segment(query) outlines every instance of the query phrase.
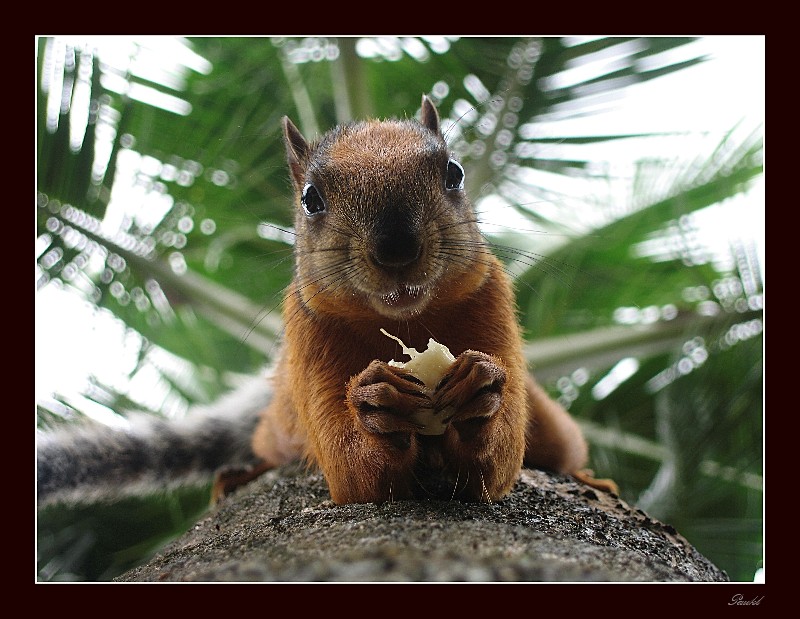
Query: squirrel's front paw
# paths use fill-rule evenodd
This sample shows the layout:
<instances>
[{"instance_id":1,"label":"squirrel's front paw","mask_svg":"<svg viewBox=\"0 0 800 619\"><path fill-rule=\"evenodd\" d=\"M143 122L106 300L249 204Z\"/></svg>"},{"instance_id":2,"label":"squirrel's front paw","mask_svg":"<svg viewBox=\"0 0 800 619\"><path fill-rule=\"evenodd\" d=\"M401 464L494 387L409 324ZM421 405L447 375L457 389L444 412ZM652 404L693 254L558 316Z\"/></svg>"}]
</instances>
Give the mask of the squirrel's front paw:
<instances>
[{"instance_id":1,"label":"squirrel's front paw","mask_svg":"<svg viewBox=\"0 0 800 619\"><path fill-rule=\"evenodd\" d=\"M506 380L506 371L499 360L484 353L471 350L467 350L460 354L437 387L432 399L435 407L443 417L444 422L451 420L456 424L461 421L487 419L499 409L502 401L503 390Z\"/></svg>"},{"instance_id":2,"label":"squirrel's front paw","mask_svg":"<svg viewBox=\"0 0 800 619\"><path fill-rule=\"evenodd\" d=\"M405 370L390 366L384 362L376 360L349 382L347 390L347 401L367 430L376 434L412 433L420 429L420 425L414 419L420 409L430 409L433 405L424 391L424 384Z\"/></svg>"}]
</instances>

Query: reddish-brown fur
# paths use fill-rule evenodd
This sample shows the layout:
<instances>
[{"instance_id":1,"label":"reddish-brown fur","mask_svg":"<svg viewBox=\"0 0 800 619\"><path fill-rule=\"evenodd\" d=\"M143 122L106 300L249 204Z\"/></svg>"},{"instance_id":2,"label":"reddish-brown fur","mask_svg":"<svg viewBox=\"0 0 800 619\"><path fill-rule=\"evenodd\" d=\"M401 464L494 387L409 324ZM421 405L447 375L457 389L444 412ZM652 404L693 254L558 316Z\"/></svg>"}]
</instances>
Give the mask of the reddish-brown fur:
<instances>
[{"instance_id":1,"label":"reddish-brown fur","mask_svg":"<svg viewBox=\"0 0 800 619\"><path fill-rule=\"evenodd\" d=\"M284 310L286 329L281 358L275 370L274 397L254 434L251 446L264 463L260 470L303 457L322 469L335 503L382 501L419 496L446 496L488 502L502 497L511 489L523 464L576 475L587 462L587 446L577 425L567 413L544 393L527 371L511 285L500 262L484 248L467 196L444 187L449 155L439 129L438 114L429 99L423 98L422 121L371 121L348 127L310 146L287 118L284 123L288 160L296 192L296 276L286 295ZM457 361L434 392L427 392L403 370L386 365L385 361L403 358L399 344L380 333L381 327L403 339L407 345L423 350L430 336L450 348ZM453 419L442 436L419 436L409 414L421 405ZM300 198L308 182L325 198L325 213L311 217L302 211ZM420 247L395 260L396 247L384 237L406 229Z\"/></svg>"}]
</instances>

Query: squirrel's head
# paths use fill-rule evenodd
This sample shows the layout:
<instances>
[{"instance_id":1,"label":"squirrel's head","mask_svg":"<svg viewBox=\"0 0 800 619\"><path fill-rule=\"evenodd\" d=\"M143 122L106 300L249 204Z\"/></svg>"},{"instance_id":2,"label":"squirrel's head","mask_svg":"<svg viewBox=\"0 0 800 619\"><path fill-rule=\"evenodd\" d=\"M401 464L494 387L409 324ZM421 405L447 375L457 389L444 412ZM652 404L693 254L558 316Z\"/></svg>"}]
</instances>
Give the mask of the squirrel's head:
<instances>
[{"instance_id":1,"label":"squirrel's head","mask_svg":"<svg viewBox=\"0 0 800 619\"><path fill-rule=\"evenodd\" d=\"M287 158L295 193L296 225L296 269L299 293L309 307L323 311L353 312L359 305L388 318L403 318L417 315L438 298L457 296L474 282L477 288L485 273L479 258L481 241L472 207L464 191L464 170L449 151L441 131L438 113L430 98L422 96L421 120L362 121L336 127L314 143L308 143L288 117L283 120Z\"/></svg>"}]
</instances>

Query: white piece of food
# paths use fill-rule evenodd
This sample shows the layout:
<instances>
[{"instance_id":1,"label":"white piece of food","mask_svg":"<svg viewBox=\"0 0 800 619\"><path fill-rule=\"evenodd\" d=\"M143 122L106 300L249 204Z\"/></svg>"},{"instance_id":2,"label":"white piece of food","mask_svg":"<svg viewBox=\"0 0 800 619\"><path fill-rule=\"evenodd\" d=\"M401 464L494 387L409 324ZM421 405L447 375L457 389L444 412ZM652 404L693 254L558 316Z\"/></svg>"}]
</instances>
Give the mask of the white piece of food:
<instances>
[{"instance_id":1,"label":"white piece of food","mask_svg":"<svg viewBox=\"0 0 800 619\"><path fill-rule=\"evenodd\" d=\"M447 347L430 337L427 349L422 353L413 348L407 347L401 339L381 329L382 333L388 337L397 341L403 349L403 353L411 357L409 362L400 362L392 360L387 363L392 366L404 368L417 378L421 380L429 390L433 390L447 371L455 359Z\"/></svg>"},{"instance_id":2,"label":"white piece of food","mask_svg":"<svg viewBox=\"0 0 800 619\"><path fill-rule=\"evenodd\" d=\"M430 337L426 351L420 352L413 348L407 347L401 339L381 329L382 333L388 337L397 341L403 349L403 353L412 359L407 362L399 362L392 359L388 362L389 366L404 368L424 383L427 392L431 393L436 387L456 359L447 347ZM413 417L414 421L423 427L417 432L427 435L443 434L448 425L441 422L442 414L436 415L433 408L420 408Z\"/></svg>"}]
</instances>

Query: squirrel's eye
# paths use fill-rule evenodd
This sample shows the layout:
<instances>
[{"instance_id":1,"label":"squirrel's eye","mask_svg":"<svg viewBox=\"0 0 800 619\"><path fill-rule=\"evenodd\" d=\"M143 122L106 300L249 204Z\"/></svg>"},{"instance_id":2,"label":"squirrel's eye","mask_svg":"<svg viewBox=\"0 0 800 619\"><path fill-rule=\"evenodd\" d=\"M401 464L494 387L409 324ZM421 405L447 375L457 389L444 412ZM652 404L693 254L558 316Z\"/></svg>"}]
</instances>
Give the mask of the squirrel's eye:
<instances>
[{"instance_id":1,"label":"squirrel's eye","mask_svg":"<svg viewBox=\"0 0 800 619\"><path fill-rule=\"evenodd\" d=\"M449 159L447 166L447 170L445 182L446 189L451 190L462 190L464 187L464 178L465 174L461 165L453 159Z\"/></svg>"},{"instance_id":2,"label":"squirrel's eye","mask_svg":"<svg viewBox=\"0 0 800 619\"><path fill-rule=\"evenodd\" d=\"M325 211L326 207L325 203L318 191L312 183L307 183L304 187L302 192L301 201L305 214L309 216L312 216Z\"/></svg>"}]
</instances>

